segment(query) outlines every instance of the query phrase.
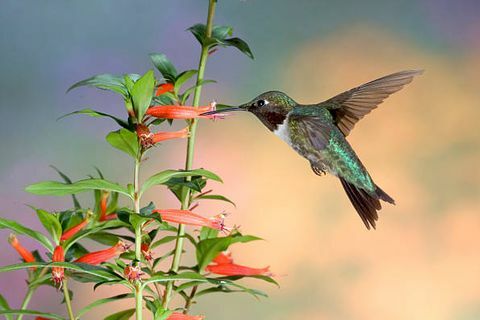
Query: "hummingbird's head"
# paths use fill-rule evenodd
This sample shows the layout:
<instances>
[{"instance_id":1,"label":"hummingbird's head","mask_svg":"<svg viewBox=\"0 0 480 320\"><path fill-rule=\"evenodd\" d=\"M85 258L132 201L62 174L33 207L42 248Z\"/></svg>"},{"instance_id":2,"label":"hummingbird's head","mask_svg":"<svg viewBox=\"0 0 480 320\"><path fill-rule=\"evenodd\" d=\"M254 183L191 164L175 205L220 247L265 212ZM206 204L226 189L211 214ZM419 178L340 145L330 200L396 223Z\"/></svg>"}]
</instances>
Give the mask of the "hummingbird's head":
<instances>
[{"instance_id":1,"label":"hummingbird's head","mask_svg":"<svg viewBox=\"0 0 480 320\"><path fill-rule=\"evenodd\" d=\"M287 95L285 93L278 91L269 91L264 93L263 93L247 103L243 104L239 106L205 113L202 115L208 115L218 113L223 113L235 111L248 111L256 115L262 122L265 125L272 131L276 130L278 126L284 122L288 114L294 107L297 103Z\"/></svg>"}]
</instances>

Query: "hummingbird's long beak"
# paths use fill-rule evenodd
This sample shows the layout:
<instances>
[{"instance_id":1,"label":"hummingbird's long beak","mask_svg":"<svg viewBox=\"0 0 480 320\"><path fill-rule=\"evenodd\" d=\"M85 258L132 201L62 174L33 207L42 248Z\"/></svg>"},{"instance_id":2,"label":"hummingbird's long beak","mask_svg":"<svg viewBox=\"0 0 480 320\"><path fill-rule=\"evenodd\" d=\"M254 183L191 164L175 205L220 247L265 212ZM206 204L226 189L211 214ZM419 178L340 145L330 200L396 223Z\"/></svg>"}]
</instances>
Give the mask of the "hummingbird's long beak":
<instances>
[{"instance_id":1,"label":"hummingbird's long beak","mask_svg":"<svg viewBox=\"0 0 480 320\"><path fill-rule=\"evenodd\" d=\"M216 110L207 112L200 114L201 116L205 116L212 115L220 113L226 113L236 111L247 111L247 107L244 105L243 105L236 107L232 107L224 105L217 105L217 109L220 106L224 106Z\"/></svg>"}]
</instances>

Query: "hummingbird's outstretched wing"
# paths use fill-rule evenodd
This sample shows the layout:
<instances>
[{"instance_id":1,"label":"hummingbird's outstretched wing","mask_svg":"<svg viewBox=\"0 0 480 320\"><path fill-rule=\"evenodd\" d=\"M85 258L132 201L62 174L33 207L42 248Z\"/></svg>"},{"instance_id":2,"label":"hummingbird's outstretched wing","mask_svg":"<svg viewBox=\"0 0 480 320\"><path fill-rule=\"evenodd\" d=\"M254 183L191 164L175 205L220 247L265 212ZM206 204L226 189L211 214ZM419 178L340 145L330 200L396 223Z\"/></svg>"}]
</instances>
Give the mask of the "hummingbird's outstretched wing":
<instances>
[{"instance_id":1,"label":"hummingbird's outstretched wing","mask_svg":"<svg viewBox=\"0 0 480 320\"><path fill-rule=\"evenodd\" d=\"M424 70L408 70L395 73L372 81L342 93L330 99L323 102L318 105L329 109L333 116L337 126L346 137L349 134L357 122L386 99L389 95L401 89L407 84L411 82L414 76L421 74Z\"/></svg>"}]
</instances>

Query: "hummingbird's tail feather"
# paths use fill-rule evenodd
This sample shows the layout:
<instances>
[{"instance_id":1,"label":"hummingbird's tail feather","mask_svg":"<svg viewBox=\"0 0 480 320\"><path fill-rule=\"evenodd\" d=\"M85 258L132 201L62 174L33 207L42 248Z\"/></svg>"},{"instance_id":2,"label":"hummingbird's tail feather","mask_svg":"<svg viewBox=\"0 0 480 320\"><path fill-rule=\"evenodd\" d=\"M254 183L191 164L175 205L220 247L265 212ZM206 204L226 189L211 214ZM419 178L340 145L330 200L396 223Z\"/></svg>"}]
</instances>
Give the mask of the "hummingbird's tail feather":
<instances>
[{"instance_id":1,"label":"hummingbird's tail feather","mask_svg":"<svg viewBox=\"0 0 480 320\"><path fill-rule=\"evenodd\" d=\"M376 221L378 220L378 216L377 211L381 209L380 199L381 200L394 204L394 200L387 194L383 190L376 186L376 194L374 195L369 194L368 192L348 182L344 178L339 177L339 178L346 193L352 204L360 216L362 220L368 229L371 227L376 228Z\"/></svg>"},{"instance_id":2,"label":"hummingbird's tail feather","mask_svg":"<svg viewBox=\"0 0 480 320\"><path fill-rule=\"evenodd\" d=\"M377 185L376 186L376 193L378 197L382 200L391 204L395 205L395 200L392 198Z\"/></svg>"}]
</instances>

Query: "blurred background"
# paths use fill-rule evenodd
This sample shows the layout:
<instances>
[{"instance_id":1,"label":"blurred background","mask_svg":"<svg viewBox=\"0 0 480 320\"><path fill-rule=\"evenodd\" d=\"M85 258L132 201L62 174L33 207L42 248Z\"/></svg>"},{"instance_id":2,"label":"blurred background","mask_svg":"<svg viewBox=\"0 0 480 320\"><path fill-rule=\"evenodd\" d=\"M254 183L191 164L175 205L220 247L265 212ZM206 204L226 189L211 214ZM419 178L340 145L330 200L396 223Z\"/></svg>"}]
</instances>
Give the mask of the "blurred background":
<instances>
[{"instance_id":1,"label":"blurred background","mask_svg":"<svg viewBox=\"0 0 480 320\"><path fill-rule=\"evenodd\" d=\"M227 210L229 223L241 225L243 232L263 237L266 241L231 247L237 263L260 267L270 265L282 287L278 288L258 282L248 282L266 291L271 297L260 301L244 295L214 295L200 298L192 313L207 315L207 319L357 319L441 319L480 320L480 131L477 124L480 117L480 3L476 1L433 0L359 1L219 0L215 23L233 25L235 34L248 41L256 58L252 61L234 49L222 49L209 58L206 77L219 83L205 87L202 102L242 103L264 91L274 89L285 91L301 104L319 102L359 84L399 70L417 68L427 70L410 85L393 96L357 125L349 139L377 183L398 201L396 206L384 205L376 231L367 231L335 178L315 176L307 163L249 114L239 114L218 122L202 121L199 128L195 166L208 168L221 175L226 183L210 185L237 202L237 208L205 202L197 211L208 214ZM118 96L86 87L64 94L70 84L98 73L142 73L151 67L148 52L165 52L181 70L198 66L199 46L186 28L206 19L207 1L190 0L166 1L22 1L2 1L0 13L0 133L2 137L0 164L0 215L42 230L33 212L24 204L31 204L47 209L60 209L70 206L70 198L36 197L22 191L29 183L58 177L48 166L55 165L75 179L85 178L97 165L109 179L127 183L132 166L125 155L108 146L103 136L115 128L113 121L80 117L55 120L65 113L88 107L124 117L123 103ZM167 142L152 152L143 172L144 177L161 169L183 167L185 141ZM13 307L18 307L25 291L24 271L0 275L0 293L7 297ZM64 313L60 295L50 288L41 288L34 297L31 309ZM120 289L106 287L93 292L91 286L75 285L74 309ZM7 245L8 231L0 230L2 265L18 262L18 255ZM160 187L148 193L146 200L155 200L163 207L176 207L176 202ZM111 311L125 309L126 301L93 311L87 319L101 319ZM28 238L20 237L26 247L37 248ZM87 205L89 195L80 197Z\"/></svg>"}]
</instances>

